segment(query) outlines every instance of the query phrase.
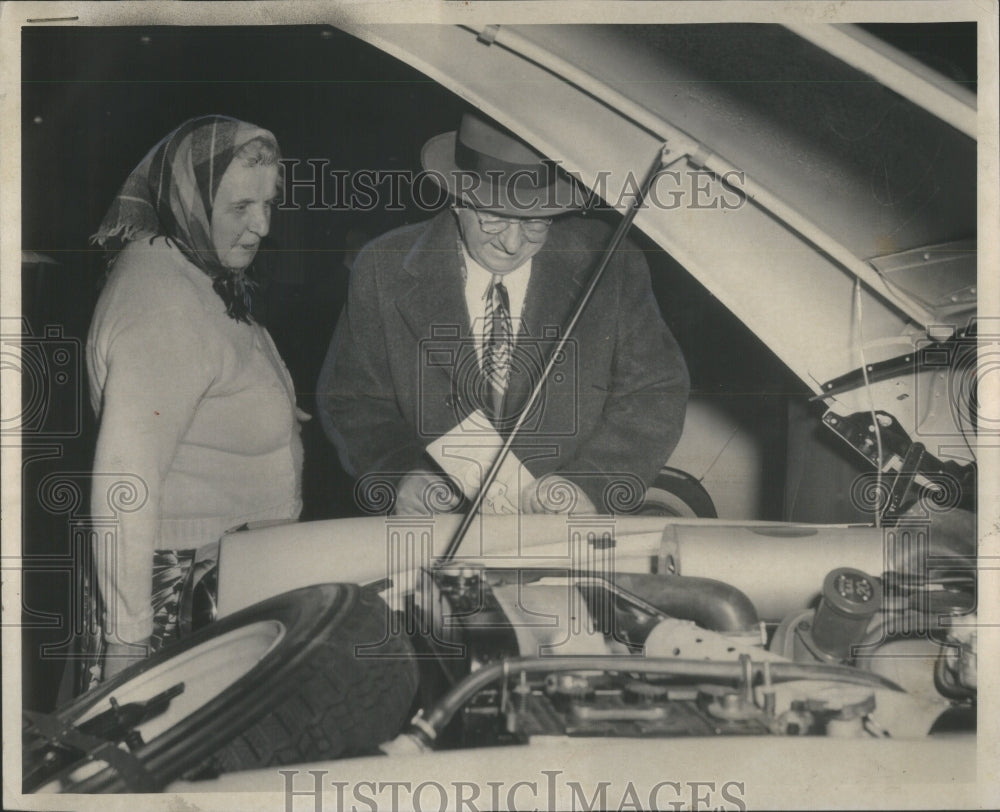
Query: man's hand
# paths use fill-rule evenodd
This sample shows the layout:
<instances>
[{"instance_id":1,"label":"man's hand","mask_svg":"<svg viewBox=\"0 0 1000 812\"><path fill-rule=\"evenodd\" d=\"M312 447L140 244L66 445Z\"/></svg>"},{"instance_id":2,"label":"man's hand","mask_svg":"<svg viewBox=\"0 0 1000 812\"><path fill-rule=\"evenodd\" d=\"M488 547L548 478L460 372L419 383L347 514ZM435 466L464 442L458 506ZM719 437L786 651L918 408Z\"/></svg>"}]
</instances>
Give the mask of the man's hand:
<instances>
[{"instance_id":1,"label":"man's hand","mask_svg":"<svg viewBox=\"0 0 1000 812\"><path fill-rule=\"evenodd\" d=\"M125 643L108 643L104 653L103 660L102 681L107 681L122 671L146 658L149 650L148 639L133 644Z\"/></svg>"},{"instance_id":2,"label":"man's hand","mask_svg":"<svg viewBox=\"0 0 1000 812\"><path fill-rule=\"evenodd\" d=\"M549 474L529 484L522 490L520 504L521 512L526 514L559 513L576 513L593 514L597 513L595 506L581 488L569 480L554 474Z\"/></svg>"},{"instance_id":3,"label":"man's hand","mask_svg":"<svg viewBox=\"0 0 1000 812\"><path fill-rule=\"evenodd\" d=\"M458 506L462 498L447 478L440 474L423 469L415 469L407 474L400 480L397 490L396 501L393 513L397 515L425 515L450 512Z\"/></svg>"}]
</instances>

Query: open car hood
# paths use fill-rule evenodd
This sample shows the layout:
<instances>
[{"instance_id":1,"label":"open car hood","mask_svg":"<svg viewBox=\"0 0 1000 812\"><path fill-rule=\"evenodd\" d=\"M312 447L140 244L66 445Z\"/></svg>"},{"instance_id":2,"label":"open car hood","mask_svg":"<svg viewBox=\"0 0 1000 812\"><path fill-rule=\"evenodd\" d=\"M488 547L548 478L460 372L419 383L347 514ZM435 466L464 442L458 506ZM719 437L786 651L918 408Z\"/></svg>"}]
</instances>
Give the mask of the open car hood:
<instances>
[{"instance_id":1,"label":"open car hood","mask_svg":"<svg viewBox=\"0 0 1000 812\"><path fill-rule=\"evenodd\" d=\"M673 186L637 216L635 224L675 258L770 347L781 360L818 395L825 383L863 365L910 353L932 324L963 328L975 311L976 162L975 97L848 26L807 26L800 32L773 25L623 26L598 25L460 26L347 24L344 29L412 65L510 128L614 205L622 208L666 143ZM855 50L894 90L830 53Z\"/></svg>"}]
</instances>

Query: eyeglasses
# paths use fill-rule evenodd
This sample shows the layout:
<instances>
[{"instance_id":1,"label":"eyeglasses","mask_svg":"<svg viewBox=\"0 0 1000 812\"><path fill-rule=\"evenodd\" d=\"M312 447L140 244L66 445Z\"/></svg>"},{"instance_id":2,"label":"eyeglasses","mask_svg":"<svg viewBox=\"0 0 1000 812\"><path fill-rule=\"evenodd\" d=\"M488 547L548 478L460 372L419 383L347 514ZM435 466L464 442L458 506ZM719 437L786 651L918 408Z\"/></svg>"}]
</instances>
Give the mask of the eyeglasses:
<instances>
[{"instance_id":1,"label":"eyeglasses","mask_svg":"<svg viewBox=\"0 0 1000 812\"><path fill-rule=\"evenodd\" d=\"M484 233L494 235L502 233L515 223L519 225L526 240L533 242L539 242L544 239L552 222L552 218L509 218L473 210L479 222L480 227Z\"/></svg>"}]
</instances>

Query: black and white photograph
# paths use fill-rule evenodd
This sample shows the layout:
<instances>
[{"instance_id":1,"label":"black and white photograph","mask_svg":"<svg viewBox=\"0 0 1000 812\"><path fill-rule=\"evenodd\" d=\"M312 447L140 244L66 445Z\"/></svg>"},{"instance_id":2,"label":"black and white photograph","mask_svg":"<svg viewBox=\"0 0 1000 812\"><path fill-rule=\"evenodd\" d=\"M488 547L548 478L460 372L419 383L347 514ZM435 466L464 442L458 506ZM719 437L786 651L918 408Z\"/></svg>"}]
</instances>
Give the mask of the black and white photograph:
<instances>
[{"instance_id":1,"label":"black and white photograph","mask_svg":"<svg viewBox=\"0 0 1000 812\"><path fill-rule=\"evenodd\" d=\"M292 2L2 3L1 175L3 754L4 809L325 810L513 810L986 809L1000 804L996 665L1000 547L1000 258L997 241L998 47L996 2Z\"/></svg>"}]
</instances>

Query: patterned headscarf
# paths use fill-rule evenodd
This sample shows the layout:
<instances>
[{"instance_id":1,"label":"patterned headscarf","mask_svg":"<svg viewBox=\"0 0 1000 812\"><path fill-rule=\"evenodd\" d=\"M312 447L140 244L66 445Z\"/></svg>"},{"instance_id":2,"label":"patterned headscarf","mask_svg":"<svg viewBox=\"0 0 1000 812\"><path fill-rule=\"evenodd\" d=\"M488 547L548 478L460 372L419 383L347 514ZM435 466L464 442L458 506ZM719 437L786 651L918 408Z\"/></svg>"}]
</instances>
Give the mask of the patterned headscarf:
<instances>
[{"instance_id":1,"label":"patterned headscarf","mask_svg":"<svg viewBox=\"0 0 1000 812\"><path fill-rule=\"evenodd\" d=\"M211 222L214 201L222 178L238 150L257 136L270 141L277 151L277 141L271 132L254 125L219 115L210 115L189 120L176 129L153 148L127 178L91 241L103 246L113 239L123 244L146 237L165 236L177 246L189 260L212 278L215 291L225 302L228 315L239 321L249 322L250 303L245 274L222 266L212 241Z\"/></svg>"}]
</instances>

